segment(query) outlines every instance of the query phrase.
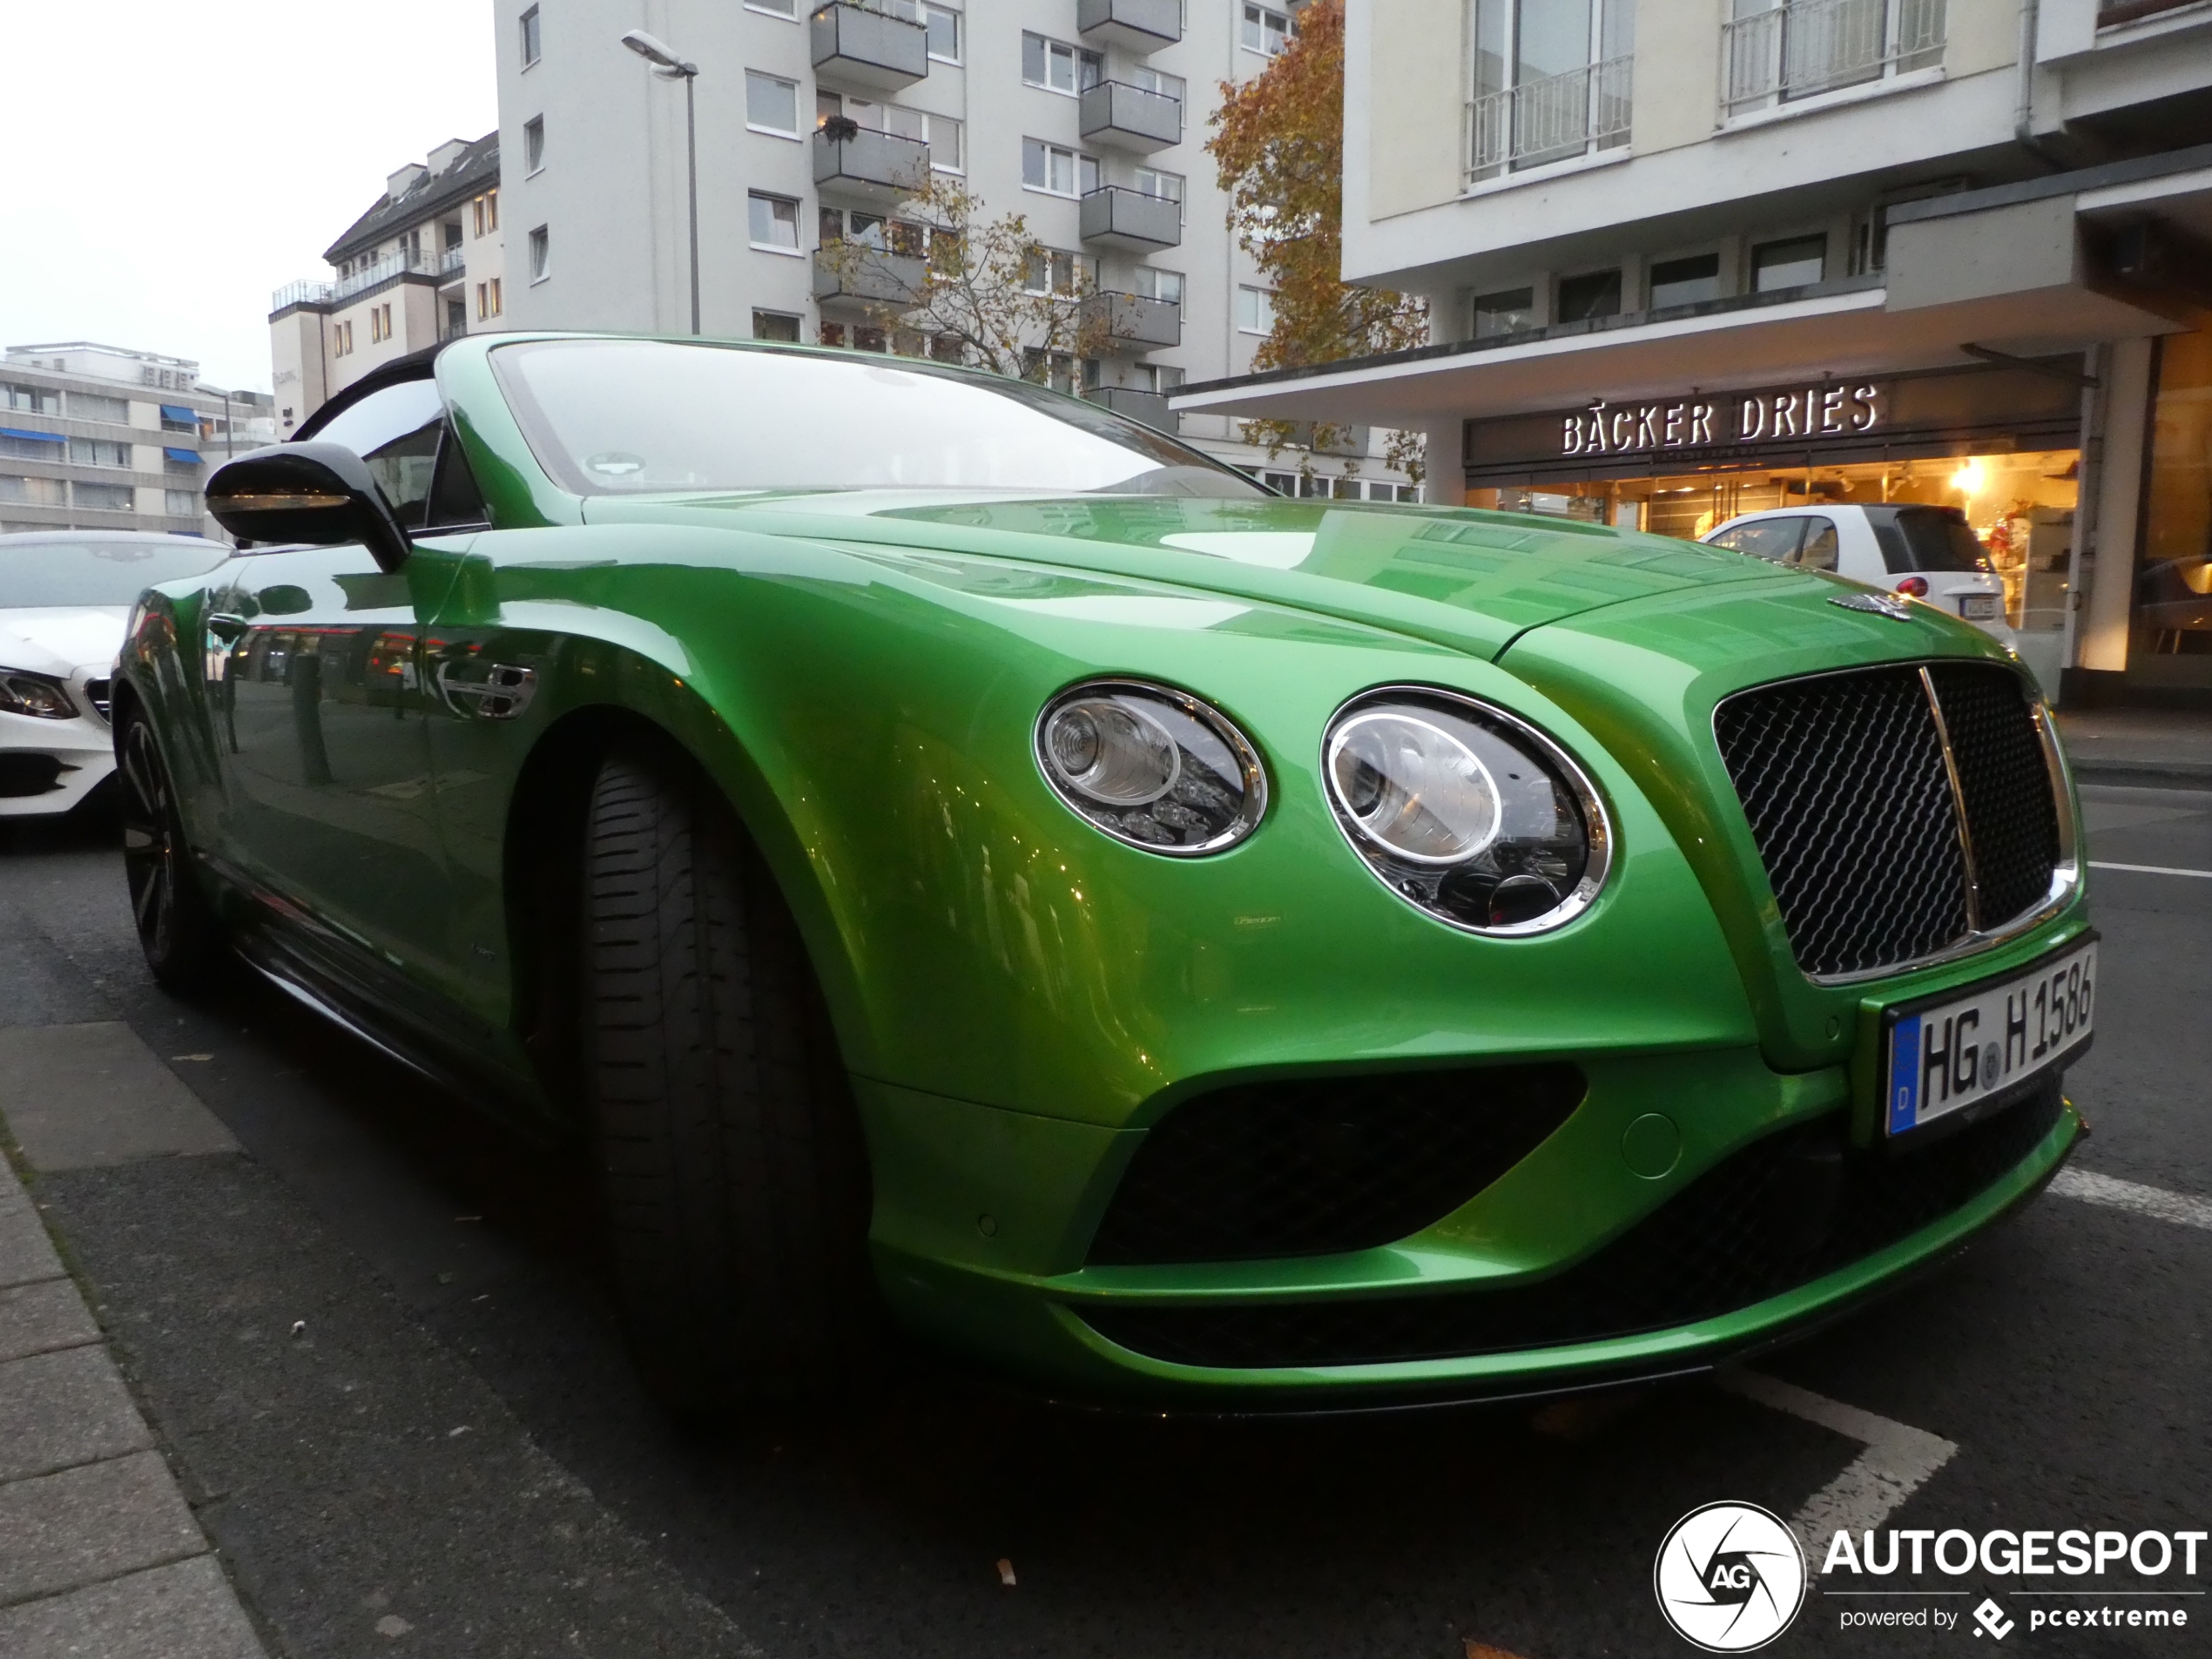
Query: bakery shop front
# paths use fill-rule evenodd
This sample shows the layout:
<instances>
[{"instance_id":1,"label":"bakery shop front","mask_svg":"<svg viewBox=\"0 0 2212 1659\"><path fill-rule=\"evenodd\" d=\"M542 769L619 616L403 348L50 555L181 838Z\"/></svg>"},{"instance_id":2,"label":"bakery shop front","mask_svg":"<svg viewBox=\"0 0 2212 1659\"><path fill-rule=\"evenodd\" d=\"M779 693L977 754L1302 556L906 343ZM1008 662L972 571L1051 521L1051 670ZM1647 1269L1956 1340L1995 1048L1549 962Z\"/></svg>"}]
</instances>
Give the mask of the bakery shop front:
<instances>
[{"instance_id":1,"label":"bakery shop front","mask_svg":"<svg viewBox=\"0 0 2212 1659\"><path fill-rule=\"evenodd\" d=\"M2008 622L2020 632L2022 655L2055 687L2073 583L2086 370L2079 354L2026 363L1836 378L1717 391L1692 387L1656 396L1593 397L1580 406L1464 421L1461 460L1467 504L1565 515L1693 540L1746 511L1823 504L1919 502L1960 509L2004 584Z\"/></svg>"}]
</instances>

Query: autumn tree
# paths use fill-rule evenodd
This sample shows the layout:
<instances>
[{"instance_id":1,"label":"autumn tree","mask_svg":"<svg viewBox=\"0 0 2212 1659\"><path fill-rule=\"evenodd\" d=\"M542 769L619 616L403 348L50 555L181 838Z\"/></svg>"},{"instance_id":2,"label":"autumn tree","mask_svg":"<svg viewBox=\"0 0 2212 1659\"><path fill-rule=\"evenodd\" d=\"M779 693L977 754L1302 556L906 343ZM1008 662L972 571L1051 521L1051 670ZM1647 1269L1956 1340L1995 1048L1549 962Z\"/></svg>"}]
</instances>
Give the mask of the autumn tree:
<instances>
[{"instance_id":1,"label":"autumn tree","mask_svg":"<svg viewBox=\"0 0 2212 1659\"><path fill-rule=\"evenodd\" d=\"M1012 377L1049 379L1055 359L1076 362L1105 350L1114 334L1111 309L1083 304L1096 283L1082 260L1038 241L1019 212L991 216L983 199L946 174L930 174L905 197L893 216L859 237L824 244L822 259L873 322L890 332L921 337L920 350Z\"/></svg>"},{"instance_id":2,"label":"autumn tree","mask_svg":"<svg viewBox=\"0 0 2212 1659\"><path fill-rule=\"evenodd\" d=\"M1427 310L1422 299L1342 282L1344 0L1315 0L1300 11L1291 42L1261 74L1239 86L1224 81L1206 148L1216 160L1221 188L1231 197L1229 224L1274 287L1274 328L1254 353L1255 369L1290 368L1418 346L1426 342ZM1346 435L1343 427L1257 420L1243 423L1247 442L1266 445L1271 459L1301 439L1325 449ZM1387 461L1418 482L1422 475L1420 435L1401 431L1389 441Z\"/></svg>"}]
</instances>

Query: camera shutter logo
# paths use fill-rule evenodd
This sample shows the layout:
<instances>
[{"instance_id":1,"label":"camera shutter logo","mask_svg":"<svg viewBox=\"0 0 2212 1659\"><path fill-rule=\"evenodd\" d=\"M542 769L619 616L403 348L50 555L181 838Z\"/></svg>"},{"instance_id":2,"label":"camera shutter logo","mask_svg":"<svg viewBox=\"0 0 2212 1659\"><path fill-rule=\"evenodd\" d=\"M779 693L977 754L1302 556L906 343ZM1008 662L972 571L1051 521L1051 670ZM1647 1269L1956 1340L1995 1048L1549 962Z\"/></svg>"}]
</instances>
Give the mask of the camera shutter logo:
<instances>
[{"instance_id":1,"label":"camera shutter logo","mask_svg":"<svg viewBox=\"0 0 2212 1659\"><path fill-rule=\"evenodd\" d=\"M1654 1567L1654 1589L1662 1614L1676 1633L1697 1648L1714 1653L1744 1653L1766 1646L1787 1630L1804 1602L1809 1575L1802 1548L1789 1526L1762 1507L1736 1502L1716 1502L1694 1510L1676 1523L1661 1545Z\"/></svg>"}]
</instances>

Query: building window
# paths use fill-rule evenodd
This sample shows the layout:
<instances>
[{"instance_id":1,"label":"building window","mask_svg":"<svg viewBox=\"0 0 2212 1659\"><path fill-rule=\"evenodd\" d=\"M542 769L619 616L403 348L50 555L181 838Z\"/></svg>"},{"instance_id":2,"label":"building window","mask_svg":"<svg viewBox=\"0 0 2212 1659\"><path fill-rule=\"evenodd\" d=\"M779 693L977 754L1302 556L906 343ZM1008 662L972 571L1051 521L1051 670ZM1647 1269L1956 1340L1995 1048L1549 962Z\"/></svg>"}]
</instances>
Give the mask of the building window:
<instances>
[{"instance_id":1,"label":"building window","mask_svg":"<svg viewBox=\"0 0 2212 1659\"><path fill-rule=\"evenodd\" d=\"M113 424L127 424L129 420L128 400L121 398L71 391L67 400L71 416L77 420L103 421Z\"/></svg>"},{"instance_id":2,"label":"building window","mask_svg":"<svg viewBox=\"0 0 2212 1659\"><path fill-rule=\"evenodd\" d=\"M1025 262L1024 291L1033 294L1078 294L1086 284L1088 273L1084 259L1079 254L1056 250L1039 248L1032 250Z\"/></svg>"},{"instance_id":3,"label":"building window","mask_svg":"<svg viewBox=\"0 0 2212 1659\"><path fill-rule=\"evenodd\" d=\"M391 305L388 302L372 307L369 314L371 340L374 344L393 337L392 312Z\"/></svg>"},{"instance_id":4,"label":"building window","mask_svg":"<svg viewBox=\"0 0 2212 1659\"><path fill-rule=\"evenodd\" d=\"M199 517L200 509L200 496L199 491L192 489L166 489L165 493L165 514L172 517Z\"/></svg>"},{"instance_id":5,"label":"building window","mask_svg":"<svg viewBox=\"0 0 2212 1659\"><path fill-rule=\"evenodd\" d=\"M53 478L0 475L0 502L58 508L66 506L66 487L63 480Z\"/></svg>"},{"instance_id":6,"label":"building window","mask_svg":"<svg viewBox=\"0 0 2212 1659\"><path fill-rule=\"evenodd\" d=\"M1184 280L1182 273L1140 265L1134 273L1134 291L1139 297L1155 300L1180 306L1183 300Z\"/></svg>"},{"instance_id":7,"label":"building window","mask_svg":"<svg viewBox=\"0 0 2212 1659\"><path fill-rule=\"evenodd\" d=\"M796 82L749 70L745 74L746 124L751 130L791 138L799 137L799 86Z\"/></svg>"},{"instance_id":8,"label":"building window","mask_svg":"<svg viewBox=\"0 0 2212 1659\"><path fill-rule=\"evenodd\" d=\"M550 273L550 227L542 226L530 231L528 239L528 268L530 280L534 283L546 280Z\"/></svg>"},{"instance_id":9,"label":"building window","mask_svg":"<svg viewBox=\"0 0 2212 1659\"><path fill-rule=\"evenodd\" d=\"M816 92L817 125L842 114L865 131L879 132L921 142L929 145L932 170L955 173L963 170L961 123L954 118L833 92Z\"/></svg>"},{"instance_id":10,"label":"building window","mask_svg":"<svg viewBox=\"0 0 2212 1659\"><path fill-rule=\"evenodd\" d=\"M800 340L801 318L795 315L754 309L752 314L753 338L765 341L796 343Z\"/></svg>"},{"instance_id":11,"label":"building window","mask_svg":"<svg viewBox=\"0 0 2212 1659\"><path fill-rule=\"evenodd\" d=\"M1469 178L1475 182L1508 171L1548 165L1627 144L1630 132L1634 8L1629 0L1474 0L1473 92L1469 112ZM1844 7L1863 6L1865 0L1839 0Z\"/></svg>"},{"instance_id":12,"label":"building window","mask_svg":"<svg viewBox=\"0 0 2212 1659\"><path fill-rule=\"evenodd\" d=\"M1026 32L1022 37L1022 75L1026 84L1073 95L1098 84L1103 77L1103 56L1099 53Z\"/></svg>"},{"instance_id":13,"label":"building window","mask_svg":"<svg viewBox=\"0 0 2212 1659\"><path fill-rule=\"evenodd\" d=\"M478 239L498 231L498 192L496 188L475 199L472 204L474 233Z\"/></svg>"},{"instance_id":14,"label":"building window","mask_svg":"<svg viewBox=\"0 0 2212 1659\"><path fill-rule=\"evenodd\" d=\"M1069 353L1028 348L1023 352L1024 378L1065 394L1075 395L1086 382L1086 376L1096 371Z\"/></svg>"},{"instance_id":15,"label":"building window","mask_svg":"<svg viewBox=\"0 0 2212 1659\"><path fill-rule=\"evenodd\" d=\"M798 14L797 0L745 0L745 8L789 20L796 20Z\"/></svg>"},{"instance_id":16,"label":"building window","mask_svg":"<svg viewBox=\"0 0 2212 1659\"><path fill-rule=\"evenodd\" d=\"M61 412L61 399L58 391L46 388L10 383L0 385L0 407L10 410L58 416Z\"/></svg>"},{"instance_id":17,"label":"building window","mask_svg":"<svg viewBox=\"0 0 2212 1659\"><path fill-rule=\"evenodd\" d=\"M341 356L350 354L353 350L353 322L349 320L332 325L333 356Z\"/></svg>"},{"instance_id":18,"label":"building window","mask_svg":"<svg viewBox=\"0 0 2212 1659\"><path fill-rule=\"evenodd\" d=\"M846 344L846 332L845 325L840 322L825 320L819 325L818 343L827 347L842 347Z\"/></svg>"},{"instance_id":19,"label":"building window","mask_svg":"<svg viewBox=\"0 0 2212 1659\"><path fill-rule=\"evenodd\" d=\"M480 320L488 320L500 315L502 307L501 281L496 278L475 284L475 316Z\"/></svg>"},{"instance_id":20,"label":"building window","mask_svg":"<svg viewBox=\"0 0 2212 1659\"><path fill-rule=\"evenodd\" d=\"M1086 194L1100 187L1099 166L1096 158L1034 138L1023 139L1023 180L1026 187L1068 197Z\"/></svg>"},{"instance_id":21,"label":"building window","mask_svg":"<svg viewBox=\"0 0 2212 1659\"><path fill-rule=\"evenodd\" d=\"M757 192L748 192L750 240L755 248L796 253L799 248L799 205L796 200Z\"/></svg>"},{"instance_id":22,"label":"building window","mask_svg":"<svg viewBox=\"0 0 2212 1659\"><path fill-rule=\"evenodd\" d=\"M927 28L927 49L928 57L934 60L955 64L961 62L961 17L958 12L942 5L925 4L922 8L923 19Z\"/></svg>"},{"instance_id":23,"label":"building window","mask_svg":"<svg viewBox=\"0 0 2212 1659\"><path fill-rule=\"evenodd\" d=\"M1184 371L1181 367L1157 364L1138 365L1142 388L1159 395L1166 395L1181 388L1184 381Z\"/></svg>"},{"instance_id":24,"label":"building window","mask_svg":"<svg viewBox=\"0 0 2212 1659\"><path fill-rule=\"evenodd\" d=\"M1291 30L1290 18L1283 12L1255 4L1246 4L1243 8L1240 43L1245 49L1271 57L1279 54L1286 49Z\"/></svg>"},{"instance_id":25,"label":"building window","mask_svg":"<svg viewBox=\"0 0 2212 1659\"><path fill-rule=\"evenodd\" d=\"M1845 0L1807 4L1804 0L1736 0L1731 18L1723 24L1723 102L1730 116L1938 65L1943 61L1946 22L1945 0Z\"/></svg>"},{"instance_id":26,"label":"building window","mask_svg":"<svg viewBox=\"0 0 2212 1659\"><path fill-rule=\"evenodd\" d=\"M134 509L134 492L132 486L78 482L72 483L72 505L78 509L128 513Z\"/></svg>"},{"instance_id":27,"label":"building window","mask_svg":"<svg viewBox=\"0 0 2212 1659\"><path fill-rule=\"evenodd\" d=\"M71 438L67 443L68 459L74 464L129 469L132 463L132 450L130 443L96 439Z\"/></svg>"},{"instance_id":28,"label":"building window","mask_svg":"<svg viewBox=\"0 0 2212 1659\"><path fill-rule=\"evenodd\" d=\"M1480 339L1522 331L1535 327L1534 296L1533 287L1524 287L1476 295L1472 301L1472 323L1474 337Z\"/></svg>"},{"instance_id":29,"label":"building window","mask_svg":"<svg viewBox=\"0 0 2212 1659\"><path fill-rule=\"evenodd\" d=\"M520 23L522 66L526 69L538 62L541 54L541 30L539 8L534 5L523 13Z\"/></svg>"},{"instance_id":30,"label":"building window","mask_svg":"<svg viewBox=\"0 0 2212 1659\"><path fill-rule=\"evenodd\" d=\"M1752 291L1762 293L1817 283L1824 280L1826 237L1815 235L1756 245L1751 253Z\"/></svg>"},{"instance_id":31,"label":"building window","mask_svg":"<svg viewBox=\"0 0 2212 1659\"><path fill-rule=\"evenodd\" d=\"M1615 269L1562 278L1558 284L1557 320L1565 323L1582 321L1619 314L1622 309L1622 289L1621 271Z\"/></svg>"},{"instance_id":32,"label":"building window","mask_svg":"<svg viewBox=\"0 0 2212 1659\"><path fill-rule=\"evenodd\" d=\"M1243 333L1262 334L1271 334L1275 325L1275 296L1271 291L1253 286L1239 286L1237 295L1237 327Z\"/></svg>"},{"instance_id":33,"label":"building window","mask_svg":"<svg viewBox=\"0 0 2212 1659\"><path fill-rule=\"evenodd\" d=\"M1184 176L1147 167L1137 167L1133 170L1132 182L1138 192L1150 197L1174 201L1179 206L1178 220L1183 219L1182 206L1184 200L1185 180Z\"/></svg>"},{"instance_id":34,"label":"building window","mask_svg":"<svg viewBox=\"0 0 2212 1659\"><path fill-rule=\"evenodd\" d=\"M542 170L544 165L544 124L542 117L535 117L525 123L523 128L523 148L526 174L534 174Z\"/></svg>"},{"instance_id":35,"label":"building window","mask_svg":"<svg viewBox=\"0 0 2212 1659\"><path fill-rule=\"evenodd\" d=\"M1649 272L1649 307L1656 309L1709 301L1719 298L1719 260L1716 253L1654 263Z\"/></svg>"},{"instance_id":36,"label":"building window","mask_svg":"<svg viewBox=\"0 0 2212 1659\"><path fill-rule=\"evenodd\" d=\"M1172 98L1180 104L1184 100L1187 89L1184 78L1167 74L1142 64L1132 71L1132 84L1141 90Z\"/></svg>"}]
</instances>

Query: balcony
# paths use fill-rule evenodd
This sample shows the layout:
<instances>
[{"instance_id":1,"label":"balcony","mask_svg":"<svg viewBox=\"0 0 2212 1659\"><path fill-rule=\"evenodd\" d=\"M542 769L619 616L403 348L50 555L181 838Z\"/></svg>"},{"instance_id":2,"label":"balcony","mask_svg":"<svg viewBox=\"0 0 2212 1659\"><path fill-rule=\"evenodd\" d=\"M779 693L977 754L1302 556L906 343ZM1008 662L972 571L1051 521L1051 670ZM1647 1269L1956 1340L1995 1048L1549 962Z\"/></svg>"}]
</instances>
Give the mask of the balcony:
<instances>
[{"instance_id":1,"label":"balcony","mask_svg":"<svg viewBox=\"0 0 2212 1659\"><path fill-rule=\"evenodd\" d=\"M402 248L335 281L307 280L289 284L274 291L271 298L272 313L293 305L333 305L354 297L396 277L408 274L439 275L461 268L461 248L447 250L444 253L417 248Z\"/></svg>"},{"instance_id":2,"label":"balcony","mask_svg":"<svg viewBox=\"0 0 2212 1659\"><path fill-rule=\"evenodd\" d=\"M1165 395L1129 387L1103 387L1091 388L1084 393L1085 399L1098 404L1115 413L1170 434L1178 430L1179 418L1170 408Z\"/></svg>"},{"instance_id":3,"label":"balcony","mask_svg":"<svg viewBox=\"0 0 2212 1659\"><path fill-rule=\"evenodd\" d=\"M1081 136L1099 145L1145 154L1181 142L1183 132L1183 111L1180 99L1123 83L1107 80L1084 91L1081 96L1079 120Z\"/></svg>"},{"instance_id":4,"label":"balcony","mask_svg":"<svg viewBox=\"0 0 2212 1659\"><path fill-rule=\"evenodd\" d=\"M836 0L815 11L810 19L812 60L818 76L840 84L887 92L899 91L927 76L927 27L918 20L873 6Z\"/></svg>"},{"instance_id":5,"label":"balcony","mask_svg":"<svg viewBox=\"0 0 2212 1659\"><path fill-rule=\"evenodd\" d=\"M1183 34L1181 0L1078 0L1077 29L1085 39L1095 44L1110 43L1141 56L1177 44Z\"/></svg>"},{"instance_id":6,"label":"balcony","mask_svg":"<svg viewBox=\"0 0 2212 1659\"><path fill-rule=\"evenodd\" d=\"M922 141L864 128L853 136L839 138L818 129L813 137L814 182L825 197L886 207L921 188L929 176L930 147Z\"/></svg>"},{"instance_id":7,"label":"balcony","mask_svg":"<svg viewBox=\"0 0 2212 1659\"><path fill-rule=\"evenodd\" d=\"M1623 55L1561 73L1529 81L1475 98L1470 106L1470 180L1478 181L1511 171L1552 164L1627 144L1630 129L1633 57Z\"/></svg>"},{"instance_id":8,"label":"balcony","mask_svg":"<svg viewBox=\"0 0 2212 1659\"><path fill-rule=\"evenodd\" d=\"M1104 186L1082 196L1080 206L1080 236L1084 242L1139 252L1147 252L1179 246L1182 224L1182 204L1166 198L1151 196L1124 186Z\"/></svg>"},{"instance_id":9,"label":"balcony","mask_svg":"<svg viewBox=\"0 0 2212 1659\"><path fill-rule=\"evenodd\" d=\"M1723 113L1734 115L1941 64L1946 37L1946 0L1787 0L1771 9L1724 23Z\"/></svg>"},{"instance_id":10,"label":"balcony","mask_svg":"<svg viewBox=\"0 0 2212 1659\"><path fill-rule=\"evenodd\" d=\"M1086 295L1081 304L1080 327L1085 338L1103 338L1101 349L1139 352L1177 347L1180 343L1182 322L1180 306L1174 302L1112 291L1100 291Z\"/></svg>"},{"instance_id":11,"label":"balcony","mask_svg":"<svg viewBox=\"0 0 2212 1659\"><path fill-rule=\"evenodd\" d=\"M813 254L813 293L817 300L824 303L847 302L866 307L909 309L920 302L927 288L926 260L918 256L897 254L857 241L825 242Z\"/></svg>"},{"instance_id":12,"label":"balcony","mask_svg":"<svg viewBox=\"0 0 2212 1659\"><path fill-rule=\"evenodd\" d=\"M457 243L440 252L435 270L440 276L451 276L462 273L465 263L465 249L462 244Z\"/></svg>"}]
</instances>

